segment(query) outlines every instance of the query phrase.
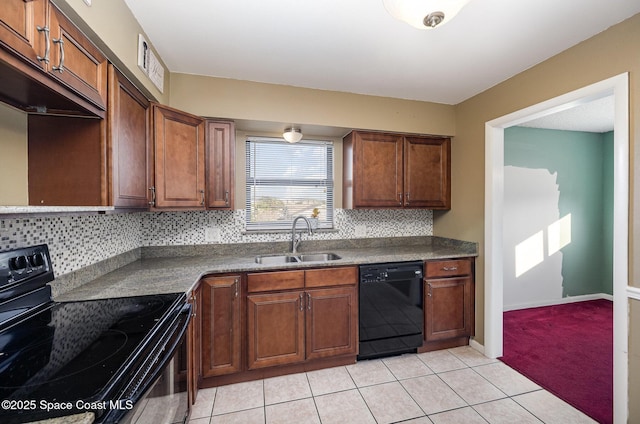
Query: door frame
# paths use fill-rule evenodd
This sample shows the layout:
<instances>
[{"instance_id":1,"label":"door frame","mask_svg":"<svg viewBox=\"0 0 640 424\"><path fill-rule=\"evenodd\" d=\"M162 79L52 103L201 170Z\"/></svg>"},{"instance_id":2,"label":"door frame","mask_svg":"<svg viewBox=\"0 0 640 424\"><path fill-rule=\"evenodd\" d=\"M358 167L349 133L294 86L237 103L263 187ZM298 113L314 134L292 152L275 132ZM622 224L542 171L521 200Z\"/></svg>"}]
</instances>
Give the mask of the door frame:
<instances>
[{"instance_id":1,"label":"door frame","mask_svg":"<svg viewBox=\"0 0 640 424\"><path fill-rule=\"evenodd\" d=\"M503 355L503 231L502 224L504 200L504 129L519 124L568 109L608 96L614 95L614 160L613 266L614 334L613 338L614 398L614 422L626 423L628 411L628 309L627 290L628 286L629 192L629 73L624 73L489 121L485 123L485 268L484 276L485 286L485 337L484 354L494 359Z\"/></svg>"}]
</instances>

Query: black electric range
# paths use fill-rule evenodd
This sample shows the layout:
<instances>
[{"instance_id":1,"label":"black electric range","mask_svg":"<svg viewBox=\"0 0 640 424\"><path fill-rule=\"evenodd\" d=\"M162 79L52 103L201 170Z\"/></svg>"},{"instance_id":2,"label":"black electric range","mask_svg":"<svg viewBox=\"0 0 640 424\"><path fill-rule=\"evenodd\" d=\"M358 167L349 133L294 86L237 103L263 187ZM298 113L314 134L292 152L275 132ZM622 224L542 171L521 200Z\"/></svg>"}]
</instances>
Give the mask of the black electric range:
<instances>
[{"instance_id":1,"label":"black electric range","mask_svg":"<svg viewBox=\"0 0 640 424\"><path fill-rule=\"evenodd\" d=\"M132 410L162 372L162 368L173 356L179 342L183 342L190 311L184 293L168 294L61 303L51 301L49 282L54 278L47 245L41 245L0 254L0 423L25 422L86 412L94 412L97 422L120 422Z\"/></svg>"}]
</instances>

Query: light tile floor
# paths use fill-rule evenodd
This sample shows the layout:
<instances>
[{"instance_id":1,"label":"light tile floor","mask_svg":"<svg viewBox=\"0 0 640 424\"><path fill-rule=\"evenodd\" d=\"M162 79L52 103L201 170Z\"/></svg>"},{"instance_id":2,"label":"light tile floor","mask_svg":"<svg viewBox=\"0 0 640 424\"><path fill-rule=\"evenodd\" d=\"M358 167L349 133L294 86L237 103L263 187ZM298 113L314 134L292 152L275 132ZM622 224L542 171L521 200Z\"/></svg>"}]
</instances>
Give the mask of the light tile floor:
<instances>
[{"instance_id":1,"label":"light tile floor","mask_svg":"<svg viewBox=\"0 0 640 424\"><path fill-rule=\"evenodd\" d=\"M513 424L544 423L549 424L596 423L591 419L499 361L487 358L470 347L466 346L452 349L420 354L412 354L359 362L352 365L200 390L191 414L190 424L238 423L242 424L303 423L328 424L389 423L432 424Z\"/></svg>"}]
</instances>

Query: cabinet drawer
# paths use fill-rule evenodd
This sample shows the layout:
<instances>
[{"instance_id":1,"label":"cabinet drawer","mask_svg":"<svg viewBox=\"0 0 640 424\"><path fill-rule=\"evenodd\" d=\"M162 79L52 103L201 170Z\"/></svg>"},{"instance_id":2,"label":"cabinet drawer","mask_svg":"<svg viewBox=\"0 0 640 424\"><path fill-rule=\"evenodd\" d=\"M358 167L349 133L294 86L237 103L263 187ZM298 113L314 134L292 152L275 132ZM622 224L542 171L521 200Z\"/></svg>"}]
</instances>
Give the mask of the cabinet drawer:
<instances>
[{"instance_id":1,"label":"cabinet drawer","mask_svg":"<svg viewBox=\"0 0 640 424\"><path fill-rule=\"evenodd\" d=\"M467 259L463 259L459 260L429 261L425 262L425 278L434 278L458 276L471 274L472 268L471 260Z\"/></svg>"},{"instance_id":2,"label":"cabinet drawer","mask_svg":"<svg viewBox=\"0 0 640 424\"><path fill-rule=\"evenodd\" d=\"M358 273L356 267L345 267L343 268L317 269L305 271L305 286L309 288L314 287L350 285L356 285Z\"/></svg>"},{"instance_id":3,"label":"cabinet drawer","mask_svg":"<svg viewBox=\"0 0 640 424\"><path fill-rule=\"evenodd\" d=\"M295 271L287 271L269 272L248 274L247 279L249 293L258 292L278 290L282 290L299 289L304 288L304 270L297 270Z\"/></svg>"}]
</instances>

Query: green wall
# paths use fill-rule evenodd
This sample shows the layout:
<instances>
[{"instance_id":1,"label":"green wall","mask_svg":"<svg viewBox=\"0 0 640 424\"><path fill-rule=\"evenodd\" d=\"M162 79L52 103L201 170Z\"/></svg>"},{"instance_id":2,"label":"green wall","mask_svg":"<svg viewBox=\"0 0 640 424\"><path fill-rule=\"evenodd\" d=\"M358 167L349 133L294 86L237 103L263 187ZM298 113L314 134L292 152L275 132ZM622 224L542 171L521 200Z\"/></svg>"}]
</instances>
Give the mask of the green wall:
<instances>
[{"instance_id":1,"label":"green wall","mask_svg":"<svg viewBox=\"0 0 640 424\"><path fill-rule=\"evenodd\" d=\"M559 194L559 217L571 214L571 243L561 249L563 256L562 263L563 297L599 293L613 294L612 271L613 249L612 245L613 179L613 133L597 133L553 130L519 127L505 129L504 165L534 169L545 169L552 173L557 173L557 181Z\"/></svg>"}]
</instances>

